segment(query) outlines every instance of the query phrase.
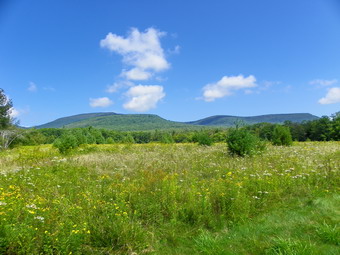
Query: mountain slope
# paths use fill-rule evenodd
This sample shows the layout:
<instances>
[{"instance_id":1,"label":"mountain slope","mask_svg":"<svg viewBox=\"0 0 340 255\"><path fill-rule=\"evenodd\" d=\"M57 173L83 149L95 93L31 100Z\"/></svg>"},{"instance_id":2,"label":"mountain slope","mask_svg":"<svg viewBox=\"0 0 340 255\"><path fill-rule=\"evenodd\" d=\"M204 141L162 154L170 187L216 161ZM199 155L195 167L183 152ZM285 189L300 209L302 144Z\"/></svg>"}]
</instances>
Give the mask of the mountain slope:
<instances>
[{"instance_id":1,"label":"mountain slope","mask_svg":"<svg viewBox=\"0 0 340 255\"><path fill-rule=\"evenodd\" d=\"M196 121L186 122L187 124L196 125L220 126L231 126L235 125L235 122L240 121L244 122L246 124L254 124L263 122L272 123L282 123L285 121L298 122L314 120L320 118L308 113L296 113L294 114L272 114L256 116L244 117L235 116L221 115L213 116L202 119Z\"/></svg>"},{"instance_id":2,"label":"mountain slope","mask_svg":"<svg viewBox=\"0 0 340 255\"><path fill-rule=\"evenodd\" d=\"M111 112L106 112L102 113L92 113L80 114L66 117L60 118L48 123L36 126L34 127L37 128L61 128L69 124L80 121L96 117L107 116L114 115L118 115L118 114Z\"/></svg>"},{"instance_id":3,"label":"mountain slope","mask_svg":"<svg viewBox=\"0 0 340 255\"><path fill-rule=\"evenodd\" d=\"M157 115L147 114L123 114L121 115L101 116L88 119L71 123L65 126L67 128L85 127L92 126L98 128L103 128L122 131L141 131L161 129L191 128L189 129L198 128L188 124L166 120L162 118Z\"/></svg>"}]
</instances>

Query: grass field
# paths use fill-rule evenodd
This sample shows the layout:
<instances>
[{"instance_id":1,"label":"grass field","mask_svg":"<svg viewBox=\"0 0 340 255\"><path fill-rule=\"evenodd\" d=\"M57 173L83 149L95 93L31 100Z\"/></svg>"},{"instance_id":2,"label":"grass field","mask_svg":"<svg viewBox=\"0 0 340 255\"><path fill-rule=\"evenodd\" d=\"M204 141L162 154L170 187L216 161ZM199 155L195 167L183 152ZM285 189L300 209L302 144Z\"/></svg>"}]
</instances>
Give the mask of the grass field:
<instances>
[{"instance_id":1,"label":"grass field","mask_svg":"<svg viewBox=\"0 0 340 255\"><path fill-rule=\"evenodd\" d=\"M95 145L81 147L67 156L63 156L50 146L21 147L0 153L0 254L193 254L340 254L340 142L308 142L296 143L290 147L270 147L261 155L242 158L229 156L225 143L207 147L193 144Z\"/></svg>"}]
</instances>

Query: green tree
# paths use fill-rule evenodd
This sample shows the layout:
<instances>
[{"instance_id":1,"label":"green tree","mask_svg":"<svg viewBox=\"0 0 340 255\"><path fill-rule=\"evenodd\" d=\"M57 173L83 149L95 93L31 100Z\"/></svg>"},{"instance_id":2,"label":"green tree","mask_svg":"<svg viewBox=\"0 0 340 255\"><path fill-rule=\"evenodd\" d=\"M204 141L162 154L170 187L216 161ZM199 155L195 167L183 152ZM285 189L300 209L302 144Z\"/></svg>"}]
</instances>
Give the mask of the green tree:
<instances>
[{"instance_id":1,"label":"green tree","mask_svg":"<svg viewBox=\"0 0 340 255\"><path fill-rule=\"evenodd\" d=\"M174 140L171 134L169 133L163 133L160 139L161 144L162 143L169 144L174 143Z\"/></svg>"},{"instance_id":2,"label":"green tree","mask_svg":"<svg viewBox=\"0 0 340 255\"><path fill-rule=\"evenodd\" d=\"M314 141L328 141L331 139L332 127L332 123L329 117L327 116L322 116L320 119L313 121L310 124L310 139Z\"/></svg>"},{"instance_id":3,"label":"green tree","mask_svg":"<svg viewBox=\"0 0 340 255\"><path fill-rule=\"evenodd\" d=\"M21 137L24 132L13 125L13 119L12 119L10 114L12 110L13 105L11 100L7 97L3 89L0 88L0 150L10 148L13 144L14 146L14 142L17 138Z\"/></svg>"},{"instance_id":4,"label":"green tree","mask_svg":"<svg viewBox=\"0 0 340 255\"><path fill-rule=\"evenodd\" d=\"M196 140L194 141L197 141L199 145L210 146L213 144L213 141L209 134L206 132L202 131L196 134L194 139Z\"/></svg>"},{"instance_id":5,"label":"green tree","mask_svg":"<svg viewBox=\"0 0 340 255\"><path fill-rule=\"evenodd\" d=\"M289 127L284 126L280 125L276 125L276 126L273 131L272 141L273 145L284 146L288 146L292 145L292 138Z\"/></svg>"},{"instance_id":6,"label":"green tree","mask_svg":"<svg viewBox=\"0 0 340 255\"><path fill-rule=\"evenodd\" d=\"M340 112L338 112L336 113L331 116L332 120L332 133L331 137L333 140L340 141Z\"/></svg>"},{"instance_id":7,"label":"green tree","mask_svg":"<svg viewBox=\"0 0 340 255\"><path fill-rule=\"evenodd\" d=\"M129 144L131 144L135 143L134 137L130 134L132 133L127 133L123 138L121 141L121 142Z\"/></svg>"},{"instance_id":8,"label":"green tree","mask_svg":"<svg viewBox=\"0 0 340 255\"><path fill-rule=\"evenodd\" d=\"M261 141L258 137L252 134L244 128L240 129L237 128L230 131L227 137L227 144L230 154L235 155L241 156L252 155L260 153L265 149L265 143Z\"/></svg>"},{"instance_id":9,"label":"green tree","mask_svg":"<svg viewBox=\"0 0 340 255\"><path fill-rule=\"evenodd\" d=\"M61 154L66 154L70 152L73 149L77 147L78 147L78 143L77 139L73 134L69 133L67 133L62 136L54 141L53 146L57 148Z\"/></svg>"},{"instance_id":10,"label":"green tree","mask_svg":"<svg viewBox=\"0 0 340 255\"><path fill-rule=\"evenodd\" d=\"M12 102L5 94L4 90L0 88L0 129L4 129L9 127L12 123L12 118L11 120L10 112L13 106Z\"/></svg>"}]
</instances>

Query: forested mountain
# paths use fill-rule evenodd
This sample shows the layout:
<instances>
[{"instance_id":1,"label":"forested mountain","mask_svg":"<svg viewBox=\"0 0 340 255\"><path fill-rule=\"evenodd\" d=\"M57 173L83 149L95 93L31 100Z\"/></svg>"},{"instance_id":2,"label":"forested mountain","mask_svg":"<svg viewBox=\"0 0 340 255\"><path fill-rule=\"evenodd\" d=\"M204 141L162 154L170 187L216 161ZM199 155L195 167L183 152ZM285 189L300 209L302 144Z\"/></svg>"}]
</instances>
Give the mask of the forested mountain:
<instances>
[{"instance_id":1,"label":"forested mountain","mask_svg":"<svg viewBox=\"0 0 340 255\"><path fill-rule=\"evenodd\" d=\"M196 129L205 126L210 126L227 127L232 126L239 121L243 122L245 124L253 124L265 122L270 123L282 123L286 121L297 123L318 119L318 117L307 113L287 114L275 114L247 117L231 116L221 115L208 117L200 120L188 122L177 122L164 119L157 115L149 114L119 114L111 112L104 113L94 113L82 114L61 118L51 122L34 127L38 129L43 128L70 128L87 127L91 126L97 128L125 131L139 131L169 129L185 128L192 129Z\"/></svg>"},{"instance_id":2,"label":"forested mountain","mask_svg":"<svg viewBox=\"0 0 340 255\"><path fill-rule=\"evenodd\" d=\"M268 123L276 124L283 123L287 121L298 123L305 121L315 120L320 118L316 116L308 113L295 113L293 114L272 114L256 116L244 117L236 116L220 115L208 117L200 120L195 121L187 122L187 124L197 125L220 126L231 126L235 125L235 122L240 121L246 123L244 124Z\"/></svg>"},{"instance_id":3,"label":"forested mountain","mask_svg":"<svg viewBox=\"0 0 340 255\"><path fill-rule=\"evenodd\" d=\"M48 123L36 126L34 127L39 129L42 128L61 128L66 126L72 123L84 120L87 120L92 118L101 117L114 115L118 115L116 113L110 112L105 112L101 113L92 113L80 114L66 117L60 118Z\"/></svg>"},{"instance_id":4,"label":"forested mountain","mask_svg":"<svg viewBox=\"0 0 340 255\"><path fill-rule=\"evenodd\" d=\"M105 113L93 113L89 114L84 114L76 115L58 119L54 121L34 127L38 129L43 128L74 128L87 127L91 126L97 128L101 128L122 131L143 131L161 129L194 128L198 128L191 125L183 123L166 120L162 118L157 115L149 114L127 114Z\"/></svg>"},{"instance_id":5,"label":"forested mountain","mask_svg":"<svg viewBox=\"0 0 340 255\"><path fill-rule=\"evenodd\" d=\"M88 119L71 123L65 126L68 128L76 128L92 126L92 127L123 131L143 131L161 129L192 128L194 126L183 123L166 120L162 118L157 115L147 114L123 114L119 115L115 115L95 117Z\"/></svg>"}]
</instances>

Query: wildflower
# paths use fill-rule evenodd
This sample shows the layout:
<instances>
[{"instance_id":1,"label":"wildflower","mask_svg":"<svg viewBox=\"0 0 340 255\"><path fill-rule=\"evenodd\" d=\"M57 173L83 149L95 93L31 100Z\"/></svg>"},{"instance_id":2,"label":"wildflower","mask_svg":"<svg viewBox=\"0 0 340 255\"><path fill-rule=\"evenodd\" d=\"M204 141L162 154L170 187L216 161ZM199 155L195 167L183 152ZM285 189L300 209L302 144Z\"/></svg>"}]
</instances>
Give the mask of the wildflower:
<instances>
[{"instance_id":1,"label":"wildflower","mask_svg":"<svg viewBox=\"0 0 340 255\"><path fill-rule=\"evenodd\" d=\"M41 221L44 222L44 217L40 216L36 216L33 218Z\"/></svg>"},{"instance_id":2,"label":"wildflower","mask_svg":"<svg viewBox=\"0 0 340 255\"><path fill-rule=\"evenodd\" d=\"M26 208L38 209L36 205L34 204L30 204L32 205L26 205Z\"/></svg>"}]
</instances>

